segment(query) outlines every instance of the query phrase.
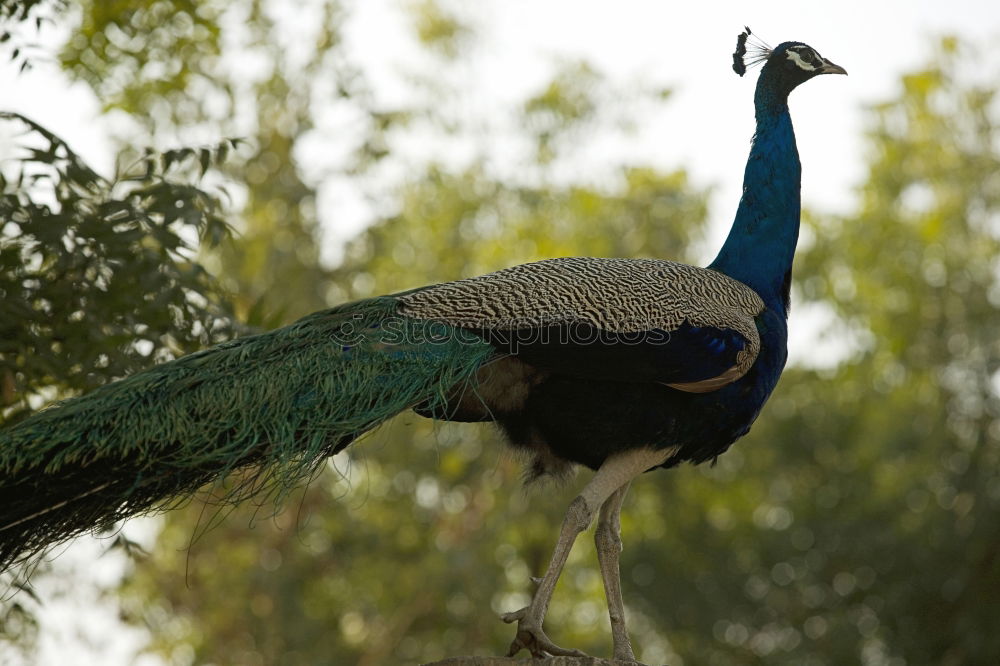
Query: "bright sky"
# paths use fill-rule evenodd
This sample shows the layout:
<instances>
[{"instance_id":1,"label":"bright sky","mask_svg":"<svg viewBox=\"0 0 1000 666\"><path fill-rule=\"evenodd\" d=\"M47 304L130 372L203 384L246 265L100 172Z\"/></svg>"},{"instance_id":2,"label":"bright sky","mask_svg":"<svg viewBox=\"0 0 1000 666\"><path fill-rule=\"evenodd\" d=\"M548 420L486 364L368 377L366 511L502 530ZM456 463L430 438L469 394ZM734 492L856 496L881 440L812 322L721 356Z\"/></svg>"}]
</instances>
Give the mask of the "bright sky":
<instances>
[{"instance_id":1,"label":"bright sky","mask_svg":"<svg viewBox=\"0 0 1000 666\"><path fill-rule=\"evenodd\" d=\"M676 92L659 117L644 118L635 140L607 148L607 153L587 155L594 163L580 165L581 175L591 173L604 160L689 168L698 184L716 186L712 209L713 233L720 241L735 209L753 125L752 100L755 72L740 80L729 69L735 38L745 23L771 45L788 40L805 41L851 73L849 77L825 77L794 92L791 105L803 167L803 204L828 210L846 210L852 201L852 188L863 176L863 106L896 94L897 75L924 62L936 34L951 33L985 44L1000 37L1000 4L995 0L909 0L751 3L727 0L684 4L662 0L486 0L459 5L481 34L475 56L467 63L465 84L474 109L485 110L502 101L513 101L538 88L551 75L555 61L585 57L621 87L637 79L672 87ZM61 74L43 65L20 77L11 66L0 66L0 109L20 111L54 131L105 173L111 165L110 123L99 118L99 105L84 84L70 85ZM48 604L42 664L124 664L137 636L114 627L114 612L87 598L61 605L58 601ZM400 70L413 62L412 42L398 10L402 0L363 0L355 10L347 37L386 101L406 101ZM809 337L800 335L791 355L802 358ZM817 319L805 313L801 328L817 328ZM343 219L343 210L320 212L326 219ZM84 543L83 561L93 561L94 551ZM336 197L325 197L328 207L337 208ZM66 565L81 562L70 552ZM0 136L0 160L6 146ZM364 212L354 211L359 223Z\"/></svg>"},{"instance_id":2,"label":"bright sky","mask_svg":"<svg viewBox=\"0 0 1000 666\"><path fill-rule=\"evenodd\" d=\"M752 96L756 69L740 81L729 68L735 37L745 23L771 45L790 40L805 41L850 72L849 78L829 77L811 83L794 92L791 103L804 168L803 195L805 204L831 209L847 209L852 185L863 177L862 112L864 105L894 94L899 73L923 63L936 35L951 31L980 41L1000 37L1000 3L985 0L856 2L851 0L832 3L788 2L753 3L725 1L677 4L660 0L618 0L612 3L589 0L509 0L477 3L469 13L484 35L469 83L481 100L515 99L545 83L556 59L586 58L613 79L626 82L639 78L670 86L677 91L661 116L646 118L636 142L613 150L617 159L691 168L699 183L719 185L713 217L727 226L735 209L753 125ZM386 45L407 43L400 22L386 20L386 10L398 0L368 0L358 12L353 42L387 92L399 90L393 70L405 65L408 52L386 49Z\"/></svg>"}]
</instances>

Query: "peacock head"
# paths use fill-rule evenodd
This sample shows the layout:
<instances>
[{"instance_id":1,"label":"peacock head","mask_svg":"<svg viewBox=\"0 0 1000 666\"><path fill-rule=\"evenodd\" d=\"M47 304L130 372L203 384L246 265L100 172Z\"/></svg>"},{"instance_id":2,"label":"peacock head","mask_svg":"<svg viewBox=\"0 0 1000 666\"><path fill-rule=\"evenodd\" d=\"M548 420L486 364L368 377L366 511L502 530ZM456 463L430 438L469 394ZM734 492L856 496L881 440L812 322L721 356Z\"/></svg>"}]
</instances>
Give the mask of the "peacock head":
<instances>
[{"instance_id":1,"label":"peacock head","mask_svg":"<svg viewBox=\"0 0 1000 666\"><path fill-rule=\"evenodd\" d=\"M759 85L765 85L772 91L786 97L794 88L817 75L826 74L847 74L846 70L823 57L813 48L801 42L784 42L773 48L756 38L752 41L748 41L752 34L748 27L739 35L736 51L733 55L733 70L742 77L748 67L763 63Z\"/></svg>"}]
</instances>

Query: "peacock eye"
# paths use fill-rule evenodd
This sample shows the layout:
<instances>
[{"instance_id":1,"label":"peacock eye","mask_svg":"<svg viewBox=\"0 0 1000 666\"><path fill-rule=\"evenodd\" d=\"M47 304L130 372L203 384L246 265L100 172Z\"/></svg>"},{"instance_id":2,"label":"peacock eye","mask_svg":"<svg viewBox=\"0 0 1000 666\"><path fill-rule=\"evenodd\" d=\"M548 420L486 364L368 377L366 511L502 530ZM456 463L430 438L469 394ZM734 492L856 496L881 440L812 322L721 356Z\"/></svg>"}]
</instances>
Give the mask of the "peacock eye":
<instances>
[{"instance_id":1,"label":"peacock eye","mask_svg":"<svg viewBox=\"0 0 1000 666\"><path fill-rule=\"evenodd\" d=\"M822 66L823 61L819 54L809 47L800 46L789 49L789 58L800 68L806 70L814 70Z\"/></svg>"}]
</instances>

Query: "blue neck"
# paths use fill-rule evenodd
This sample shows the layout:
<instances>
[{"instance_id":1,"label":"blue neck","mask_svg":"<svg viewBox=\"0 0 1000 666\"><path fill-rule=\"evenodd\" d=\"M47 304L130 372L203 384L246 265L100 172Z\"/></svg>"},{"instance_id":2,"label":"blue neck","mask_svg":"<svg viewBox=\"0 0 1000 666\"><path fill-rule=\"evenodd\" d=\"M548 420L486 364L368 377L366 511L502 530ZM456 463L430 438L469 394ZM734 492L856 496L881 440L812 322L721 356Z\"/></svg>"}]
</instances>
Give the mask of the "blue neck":
<instances>
[{"instance_id":1,"label":"blue neck","mask_svg":"<svg viewBox=\"0 0 1000 666\"><path fill-rule=\"evenodd\" d=\"M787 94L772 90L762 73L755 95L756 131L745 171L743 192L731 231L718 255L709 267L745 283L756 291L770 307L787 309L788 277L790 273L799 229L801 168L787 104Z\"/></svg>"}]
</instances>

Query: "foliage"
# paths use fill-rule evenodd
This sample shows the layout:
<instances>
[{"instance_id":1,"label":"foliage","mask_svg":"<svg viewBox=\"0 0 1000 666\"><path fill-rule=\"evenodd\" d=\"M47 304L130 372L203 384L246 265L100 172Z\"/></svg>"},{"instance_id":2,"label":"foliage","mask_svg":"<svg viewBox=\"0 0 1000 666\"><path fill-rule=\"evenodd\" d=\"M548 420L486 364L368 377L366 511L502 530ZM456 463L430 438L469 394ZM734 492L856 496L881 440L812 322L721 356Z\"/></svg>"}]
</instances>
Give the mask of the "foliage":
<instances>
[{"instance_id":1,"label":"foliage","mask_svg":"<svg viewBox=\"0 0 1000 666\"><path fill-rule=\"evenodd\" d=\"M0 5L0 19L7 21L20 22L27 21L34 14L39 12L47 5L53 6L56 9L62 9L65 3L61 0L10 0Z\"/></svg>"},{"instance_id":2,"label":"foliage","mask_svg":"<svg viewBox=\"0 0 1000 666\"><path fill-rule=\"evenodd\" d=\"M462 22L453 12L449 12L436 0L412 0L409 9L414 30L421 44L440 53L449 58L454 58L460 54L468 39L474 35L473 30Z\"/></svg>"},{"instance_id":3,"label":"foliage","mask_svg":"<svg viewBox=\"0 0 1000 666\"><path fill-rule=\"evenodd\" d=\"M0 4L0 60L7 59L23 72L31 68L35 59L42 52L38 45L28 37L28 33L34 32L36 36L46 24L53 24L58 16L64 12L67 6L66 0L7 0Z\"/></svg>"},{"instance_id":4,"label":"foliage","mask_svg":"<svg viewBox=\"0 0 1000 666\"><path fill-rule=\"evenodd\" d=\"M216 244L230 233L215 196L191 184L190 172L203 172L222 158L219 147L184 149L158 154L150 151L128 171L109 180L95 173L59 137L21 115L0 111L0 124L21 130L12 159L0 168L0 424L11 426L47 402L84 392L149 365L233 336L234 330L226 297L193 256L193 243ZM34 609L39 601L18 571L0 577L3 591L20 590L18 595L0 601L0 636L23 647L31 644L37 631Z\"/></svg>"},{"instance_id":5,"label":"foliage","mask_svg":"<svg viewBox=\"0 0 1000 666\"><path fill-rule=\"evenodd\" d=\"M35 610L40 601L30 586L17 582L12 582L12 586L16 595L0 605L0 639L24 655L30 652L38 637L38 624L35 614Z\"/></svg>"},{"instance_id":6,"label":"foliage","mask_svg":"<svg viewBox=\"0 0 1000 666\"><path fill-rule=\"evenodd\" d=\"M0 423L9 427L46 402L84 392L149 365L233 336L234 330L226 297L194 257L195 241L210 247L229 235L216 195L192 185L194 176L219 163L231 142L212 147L186 148L159 154L150 151L111 181L95 173L59 137L21 115L0 111L0 124L22 131L13 146L15 156L0 168ZM39 600L15 571L0 578L4 591L20 590L19 594L0 603L0 636L22 646L31 644L36 633L34 609Z\"/></svg>"},{"instance_id":7,"label":"foliage","mask_svg":"<svg viewBox=\"0 0 1000 666\"><path fill-rule=\"evenodd\" d=\"M458 279L545 257L572 256L662 256L665 252L680 259L701 230L688 221L702 221L706 213L706 195L693 190L684 172L663 173L644 168L621 169L616 186L608 191L582 185L563 187L555 185L515 186L492 179L482 169L474 167L455 174L431 167L422 180L404 189L401 195L402 208L397 214L377 222L347 248L347 263L337 272L350 277L351 297L415 287L429 282Z\"/></svg>"},{"instance_id":8,"label":"foliage","mask_svg":"<svg viewBox=\"0 0 1000 666\"><path fill-rule=\"evenodd\" d=\"M212 246L228 235L217 198L178 177L178 169L197 156L203 170L219 155L212 149L170 151L161 157L150 153L129 173L108 181L93 171L57 136L20 115L2 112L0 121L21 124L29 130L22 138L23 155L0 174L0 219L5 221L0 233L0 364L2 419L10 424L38 406L39 398L51 399L85 391L158 360L163 360L230 336L233 332L221 293L193 255L195 239Z\"/></svg>"},{"instance_id":9,"label":"foliage","mask_svg":"<svg viewBox=\"0 0 1000 666\"><path fill-rule=\"evenodd\" d=\"M343 9L339 0L299 4L300 17L293 32L260 0L193 2L186 0L121 3L88 0L79 4L82 19L78 31L62 52L62 65L73 75L89 84L107 108L125 112L137 121L139 134L148 141L209 136L249 136L251 146L230 163L226 173L236 198L243 201L237 222L238 242L224 244L204 259L224 286L235 295L238 315L250 324L270 328L328 305L327 292L335 286L329 271L319 264L316 183L296 158L302 137L318 135L316 109L351 120L347 128L340 127L334 152L353 151L335 165L321 165L332 173L360 173L385 156L384 137L402 118L376 106L364 81L344 50L340 30ZM135 142L135 136L123 136L122 141Z\"/></svg>"}]
</instances>

